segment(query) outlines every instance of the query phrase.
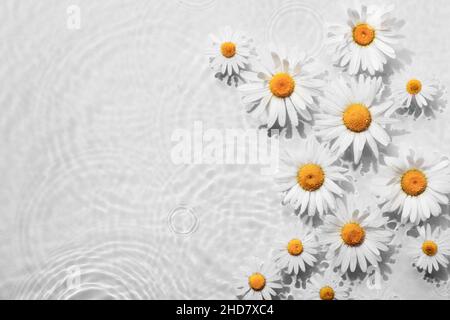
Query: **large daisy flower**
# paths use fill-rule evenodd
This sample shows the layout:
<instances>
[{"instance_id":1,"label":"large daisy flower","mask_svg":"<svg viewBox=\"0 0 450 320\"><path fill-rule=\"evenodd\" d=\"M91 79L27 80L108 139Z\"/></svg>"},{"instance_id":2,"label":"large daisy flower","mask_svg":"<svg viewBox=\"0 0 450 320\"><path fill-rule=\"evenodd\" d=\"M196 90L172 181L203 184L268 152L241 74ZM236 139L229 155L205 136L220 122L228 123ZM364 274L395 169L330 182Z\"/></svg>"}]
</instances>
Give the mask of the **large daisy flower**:
<instances>
[{"instance_id":1,"label":"large daisy flower","mask_svg":"<svg viewBox=\"0 0 450 320\"><path fill-rule=\"evenodd\" d=\"M325 96L321 100L320 106L323 113L316 116L316 127L318 131L317 135L322 137L324 141L329 141L333 142L332 151L336 151L340 154L344 153L346 149L353 145L354 160L355 164L359 163L366 143L368 144L376 158L378 158L379 152L377 144L387 146L392 140L384 128L386 125L394 123L396 120L388 118L385 114L387 110L391 108L393 101L387 101L382 102L380 97L383 89L381 78L372 78L361 75L357 78L351 78L348 82L341 78L332 83L329 89L325 92Z\"/></svg>"},{"instance_id":2,"label":"large daisy flower","mask_svg":"<svg viewBox=\"0 0 450 320\"><path fill-rule=\"evenodd\" d=\"M304 297L307 300L346 300L350 298L350 286L344 281L339 273L333 272L332 268L328 268L323 275L319 274L315 274L309 279L307 284Z\"/></svg>"},{"instance_id":3,"label":"large daisy flower","mask_svg":"<svg viewBox=\"0 0 450 320\"><path fill-rule=\"evenodd\" d=\"M273 67L268 67L260 63L256 66L254 71L242 73L242 76L249 82L239 87L239 89L242 93L242 101L248 108L249 112L259 119L271 129L277 122L280 127L285 127L288 119L293 127L297 126L299 122L299 116L305 120L310 121L312 117L309 110L314 106L314 102L313 98L320 94L320 89L324 82L318 78L321 73L317 65L303 53L294 54L295 50L288 54L282 54L274 51L271 52L273 63Z\"/></svg>"},{"instance_id":4,"label":"large daisy flower","mask_svg":"<svg viewBox=\"0 0 450 320\"><path fill-rule=\"evenodd\" d=\"M394 212L399 211L403 222L409 221L413 223L418 223L427 219L431 216L438 216L442 210L440 204L448 204L450 191L450 162L448 158L440 157L428 161L424 157L416 156L411 150L409 155L398 158L385 157L386 167L382 172L383 176L379 182L383 184L381 194L387 202L383 206L384 211Z\"/></svg>"},{"instance_id":5,"label":"large daisy flower","mask_svg":"<svg viewBox=\"0 0 450 320\"><path fill-rule=\"evenodd\" d=\"M253 259L248 267L242 268L241 272L238 276L236 287L238 296L244 299L255 300L268 300L272 299L272 296L276 296L275 289L282 289L281 278L279 271L274 264L269 262L267 264L256 259Z\"/></svg>"},{"instance_id":6,"label":"large daisy flower","mask_svg":"<svg viewBox=\"0 0 450 320\"><path fill-rule=\"evenodd\" d=\"M392 232L386 228L387 219L383 217L378 208L370 208L357 204L348 203L346 207L341 201L338 201L338 207L334 214L325 216L324 221L319 237L321 242L328 247L327 258L333 261L336 266L340 266L342 272L351 271L355 271L358 265L364 273L369 265L376 267L381 260L381 251L387 251L389 242L392 236Z\"/></svg>"},{"instance_id":7,"label":"large daisy flower","mask_svg":"<svg viewBox=\"0 0 450 320\"><path fill-rule=\"evenodd\" d=\"M228 26L219 31L219 35L210 34L209 36L212 42L211 47L206 50L206 54L209 59L211 68L225 76L239 75L242 70L247 68L249 64L249 60L252 54L251 40L238 31L234 31Z\"/></svg>"},{"instance_id":8,"label":"large daisy flower","mask_svg":"<svg viewBox=\"0 0 450 320\"><path fill-rule=\"evenodd\" d=\"M400 107L407 108L412 113L427 106L434 100L437 93L439 92L435 82L419 74L412 72L404 72L395 75L392 80L391 89L392 87L392 95L399 109Z\"/></svg>"},{"instance_id":9,"label":"large daisy flower","mask_svg":"<svg viewBox=\"0 0 450 320\"><path fill-rule=\"evenodd\" d=\"M336 204L335 200L336 196L342 196L344 192L339 184L349 179L342 174L348 170L340 166L337 154L332 154L328 148L318 143L314 137L310 137L306 142L302 141L297 144L295 149L285 149L285 155L281 158L279 172L275 179L279 190L284 193L283 204L291 204L295 209L299 209L299 215L306 213L310 216L315 215L317 211L321 216L330 209L334 209Z\"/></svg>"},{"instance_id":10,"label":"large daisy flower","mask_svg":"<svg viewBox=\"0 0 450 320\"><path fill-rule=\"evenodd\" d=\"M348 9L348 20L346 24L338 25L331 25L329 29L328 40L330 51L333 55L333 61L338 65L342 67L347 67L348 72L352 75L357 74L360 70L367 71L373 76L376 72L381 72L389 57L394 59L396 56L393 46L397 41L397 29L395 21L391 16L394 6L390 5L388 6L361 6L360 10Z\"/></svg>"},{"instance_id":11,"label":"large daisy flower","mask_svg":"<svg viewBox=\"0 0 450 320\"><path fill-rule=\"evenodd\" d=\"M449 262L448 258L450 255L450 234L448 231L444 232L438 227L432 232L431 226L428 223L426 226L418 227L419 236L416 238L409 237L409 243L407 247L409 255L412 256L414 264L420 269L430 273L434 270L438 271L440 266L446 268Z\"/></svg>"},{"instance_id":12,"label":"large daisy flower","mask_svg":"<svg viewBox=\"0 0 450 320\"><path fill-rule=\"evenodd\" d=\"M300 220L294 222L292 226L286 231L280 234L277 242L278 246L275 253L275 260L279 267L286 270L290 275L293 272L298 275L299 271L305 272L307 266L313 266L317 261L315 256L318 252L318 245L314 231L302 223Z\"/></svg>"}]
</instances>

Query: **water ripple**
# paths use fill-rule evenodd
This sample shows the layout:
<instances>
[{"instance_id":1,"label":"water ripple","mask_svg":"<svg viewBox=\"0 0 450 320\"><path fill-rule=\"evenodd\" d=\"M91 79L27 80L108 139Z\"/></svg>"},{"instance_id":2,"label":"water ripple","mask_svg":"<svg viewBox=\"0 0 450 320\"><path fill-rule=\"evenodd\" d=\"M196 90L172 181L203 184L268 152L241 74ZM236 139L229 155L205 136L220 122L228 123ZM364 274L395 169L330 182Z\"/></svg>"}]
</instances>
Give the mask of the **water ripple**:
<instances>
[{"instance_id":1,"label":"water ripple","mask_svg":"<svg viewBox=\"0 0 450 320\"><path fill-rule=\"evenodd\" d=\"M162 173L153 166L150 161L138 153L120 149L89 150L67 161L56 163L36 176L33 182L24 188L23 205L17 210L16 219L19 232L18 250L29 268L42 264L46 259L48 252L71 238L80 232L100 227L104 229L113 228L124 222L133 223L138 226L143 223L150 225L164 225L164 218L151 214L153 204L157 201L164 179Z\"/></svg>"}]
</instances>

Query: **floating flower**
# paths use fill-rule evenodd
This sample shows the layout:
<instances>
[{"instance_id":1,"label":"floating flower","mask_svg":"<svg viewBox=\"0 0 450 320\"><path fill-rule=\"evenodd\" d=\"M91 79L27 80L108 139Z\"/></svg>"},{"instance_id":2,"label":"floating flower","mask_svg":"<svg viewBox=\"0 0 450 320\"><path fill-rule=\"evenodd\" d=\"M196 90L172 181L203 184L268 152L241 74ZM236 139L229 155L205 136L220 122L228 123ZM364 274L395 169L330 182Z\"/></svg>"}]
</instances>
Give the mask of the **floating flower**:
<instances>
[{"instance_id":1,"label":"floating flower","mask_svg":"<svg viewBox=\"0 0 450 320\"><path fill-rule=\"evenodd\" d=\"M377 144L387 146L392 140L384 128L387 125L396 122L385 115L386 111L392 107L393 102L389 101L381 102L382 83L380 78L371 78L360 75L358 79L351 78L347 83L342 77L332 83L329 89L325 92L325 96L321 100L320 106L323 112L317 115L316 127L318 131L317 135L323 138L324 141L329 141L333 142L332 151L337 151L340 155L353 144L353 151L355 164L359 163L366 143L368 144L376 158L378 158L379 152Z\"/></svg>"},{"instance_id":2,"label":"floating flower","mask_svg":"<svg viewBox=\"0 0 450 320\"><path fill-rule=\"evenodd\" d=\"M313 266L317 261L315 256L318 252L318 244L316 240L315 233L299 220L291 226L287 232L283 232L279 237L278 241L278 247L275 254L275 260L280 268L286 269L289 274L293 272L297 275L300 270L304 272L307 266Z\"/></svg>"},{"instance_id":3,"label":"floating flower","mask_svg":"<svg viewBox=\"0 0 450 320\"><path fill-rule=\"evenodd\" d=\"M351 271L355 271L357 266L365 273L369 264L376 267L381 260L381 251L387 251L389 243L392 236L392 232L386 229L387 219L383 217L378 208L367 208L360 204L355 204L348 203L346 207L341 201L338 201L338 207L334 214L325 216L324 221L319 237L320 241L328 247L327 258L332 260L336 266L340 266L342 272Z\"/></svg>"},{"instance_id":4,"label":"floating flower","mask_svg":"<svg viewBox=\"0 0 450 320\"><path fill-rule=\"evenodd\" d=\"M254 258L249 267L244 267L240 275L238 275L238 281L236 285L237 289L237 295L243 299L256 300L270 300L272 296L276 296L275 289L282 289L280 272L273 263L265 263L261 262Z\"/></svg>"},{"instance_id":5,"label":"floating flower","mask_svg":"<svg viewBox=\"0 0 450 320\"><path fill-rule=\"evenodd\" d=\"M440 228L438 227L432 232L431 226L428 224L425 226L418 227L419 236L416 238L409 237L410 242L407 246L409 255L413 256L413 262L419 269L424 270L430 273L434 270L438 271L440 265L445 268L446 268L449 262L448 257L450 254L450 232L442 232Z\"/></svg>"},{"instance_id":6,"label":"floating flower","mask_svg":"<svg viewBox=\"0 0 450 320\"><path fill-rule=\"evenodd\" d=\"M382 183L382 195L387 201L383 207L383 211L394 212L399 211L403 222L409 221L413 223L418 223L427 219L431 216L438 216L442 210L440 204L448 204L450 189L450 163L447 158L441 157L428 161L423 157L416 157L412 151L409 155L400 159L389 157L385 158L386 166L382 172L383 176L379 182Z\"/></svg>"},{"instance_id":7,"label":"floating flower","mask_svg":"<svg viewBox=\"0 0 450 320\"><path fill-rule=\"evenodd\" d=\"M252 54L251 41L241 33L237 31L233 31L228 25L221 30L218 36L211 34L209 35L212 42L212 44L210 48L206 50L206 54L210 61L211 68L225 76L239 75L242 70L247 68L249 64L249 60Z\"/></svg>"},{"instance_id":8,"label":"floating flower","mask_svg":"<svg viewBox=\"0 0 450 320\"><path fill-rule=\"evenodd\" d=\"M405 72L394 75L391 86L392 90L392 95L398 107L408 108L412 114L417 108L421 109L429 105L430 102L434 101L436 94L437 96L438 89L435 83L422 75L410 72Z\"/></svg>"},{"instance_id":9,"label":"floating flower","mask_svg":"<svg viewBox=\"0 0 450 320\"><path fill-rule=\"evenodd\" d=\"M333 272L331 268L330 268L325 271L324 275L318 274L314 274L308 281L305 292L305 300L346 300L350 298L350 287L342 278L340 274Z\"/></svg>"},{"instance_id":10,"label":"floating flower","mask_svg":"<svg viewBox=\"0 0 450 320\"><path fill-rule=\"evenodd\" d=\"M372 75L383 70L388 58L394 59L396 55L393 45L397 43L398 33L396 22L391 16L394 6L391 5L387 6L361 6L360 10L348 9L348 20L346 24L340 25L331 25L329 29L328 40L329 48L333 55L333 61L338 65L342 67L347 67L348 72L352 75L357 74L360 70L367 71Z\"/></svg>"},{"instance_id":11,"label":"floating flower","mask_svg":"<svg viewBox=\"0 0 450 320\"><path fill-rule=\"evenodd\" d=\"M320 73L319 69L312 59L308 59L304 53L294 54L285 56L273 51L272 53L273 65L272 69L262 65L256 66L254 71L242 73L242 76L249 82L239 87L239 89L242 93L242 101L248 108L249 112L261 120L265 124L271 129L277 122L280 127L285 127L288 119L293 127L297 126L299 122L298 113L304 120L308 121L312 119L309 109L313 108L314 104L313 98L320 94L320 89L323 85L323 81L319 79Z\"/></svg>"},{"instance_id":12,"label":"floating flower","mask_svg":"<svg viewBox=\"0 0 450 320\"><path fill-rule=\"evenodd\" d=\"M285 155L281 159L279 173L276 178L277 183L280 191L284 193L283 204L289 203L302 214L306 213L310 216L315 215L317 211L321 217L325 213L330 209L334 209L336 205L335 196L342 196L344 191L339 184L349 179L342 174L348 171L339 165L337 154L332 154L328 148L318 143L316 139L313 137L304 142L299 142L294 151L286 149Z\"/></svg>"}]
</instances>

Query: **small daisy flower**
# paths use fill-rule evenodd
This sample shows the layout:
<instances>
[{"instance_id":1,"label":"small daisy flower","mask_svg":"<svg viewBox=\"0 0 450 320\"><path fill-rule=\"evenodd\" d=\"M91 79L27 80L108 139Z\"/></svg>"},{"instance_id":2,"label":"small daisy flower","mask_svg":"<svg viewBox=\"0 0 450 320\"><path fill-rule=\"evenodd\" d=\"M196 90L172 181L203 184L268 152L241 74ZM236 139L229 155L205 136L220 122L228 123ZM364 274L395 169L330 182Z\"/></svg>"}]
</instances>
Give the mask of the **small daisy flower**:
<instances>
[{"instance_id":1,"label":"small daisy flower","mask_svg":"<svg viewBox=\"0 0 450 320\"><path fill-rule=\"evenodd\" d=\"M242 93L242 101L247 106L250 113L257 118L261 119L263 123L267 125L270 130L276 123L282 128L286 126L288 119L294 128L299 124L299 116L309 122L312 118L309 110L314 107L314 102L313 98L320 94L320 89L324 82L318 78L321 73L319 67L310 59L306 57L305 53L294 54L295 51L289 54L284 54L274 51L271 52L273 61L273 67L269 68L259 63L252 72L245 72L242 76L249 82L239 87L239 89Z\"/></svg>"},{"instance_id":2,"label":"small daisy flower","mask_svg":"<svg viewBox=\"0 0 450 320\"><path fill-rule=\"evenodd\" d=\"M394 20L391 16L394 6L391 5L387 6L361 6L360 10L348 9L348 20L346 24L330 26L328 36L328 43L334 63L342 67L346 67L350 75L356 75L360 70L367 71L372 75L383 70L388 58L395 59L396 55L393 45L397 43L398 33L397 27Z\"/></svg>"},{"instance_id":3,"label":"small daisy flower","mask_svg":"<svg viewBox=\"0 0 450 320\"><path fill-rule=\"evenodd\" d=\"M372 78L361 75L358 78L351 78L348 82L341 78L331 84L330 88L325 92L325 96L321 100L320 106L323 113L316 116L316 129L318 129L317 135L321 137L325 141L333 142L332 151L337 151L340 155L353 144L354 163L356 164L360 161L366 142L377 159L379 152L377 144L387 146L392 140L384 128L388 124L395 123L395 120L388 118L385 114L387 110L391 108L393 101L388 101L382 102L380 97L383 89L381 78Z\"/></svg>"},{"instance_id":4,"label":"small daisy flower","mask_svg":"<svg viewBox=\"0 0 450 320\"><path fill-rule=\"evenodd\" d=\"M385 157L386 167L382 173L383 177L379 181L382 185L384 192L380 193L387 201L383 206L383 211L394 212L398 211L401 215L402 222L409 221L416 224L427 219L431 216L438 216L442 210L440 204L445 205L449 203L450 185L450 162L448 158L440 157L426 162L425 157L416 156L411 150L409 156L403 156L399 159L390 157Z\"/></svg>"},{"instance_id":5,"label":"small daisy flower","mask_svg":"<svg viewBox=\"0 0 450 320\"><path fill-rule=\"evenodd\" d=\"M210 48L206 50L206 54L210 61L210 65L212 69L220 73L224 76L228 76L239 75L242 70L247 68L249 64L249 60L252 54L251 40L238 31L233 31L228 25L220 31L219 35L209 34L212 44Z\"/></svg>"},{"instance_id":6,"label":"small daisy flower","mask_svg":"<svg viewBox=\"0 0 450 320\"><path fill-rule=\"evenodd\" d=\"M241 273L238 277L238 281L236 285L237 289L237 295L247 300L271 300L272 296L276 296L275 289L282 289L280 272L273 263L264 263L255 259L253 259L248 267L244 267L241 271Z\"/></svg>"},{"instance_id":7,"label":"small daisy flower","mask_svg":"<svg viewBox=\"0 0 450 320\"><path fill-rule=\"evenodd\" d=\"M315 256L318 252L318 245L315 234L311 229L298 220L285 232L279 235L278 240L278 247L275 253L275 260L280 268L285 269L290 275L293 271L295 275L300 271L305 272L307 266L313 266L317 261Z\"/></svg>"},{"instance_id":8,"label":"small daisy flower","mask_svg":"<svg viewBox=\"0 0 450 320\"><path fill-rule=\"evenodd\" d=\"M429 105L429 103L433 101L438 91L435 83L419 74L407 72L394 75L391 86L392 90L392 94L399 107L409 108L412 112L417 108L421 109Z\"/></svg>"},{"instance_id":9,"label":"small daisy flower","mask_svg":"<svg viewBox=\"0 0 450 320\"><path fill-rule=\"evenodd\" d=\"M409 243L407 247L409 256L412 256L414 264L420 269L430 273L434 270L438 271L440 266L446 268L449 262L448 257L450 254L450 231L442 232L440 228L438 227L432 232L431 226L428 224L424 226L418 227L419 236L417 238L409 237Z\"/></svg>"},{"instance_id":10,"label":"small daisy flower","mask_svg":"<svg viewBox=\"0 0 450 320\"><path fill-rule=\"evenodd\" d=\"M330 268L326 270L324 275L318 274L313 275L308 281L305 292L305 296L304 296L306 300L346 300L350 298L350 286L342 279L341 275L335 272Z\"/></svg>"},{"instance_id":11,"label":"small daisy flower","mask_svg":"<svg viewBox=\"0 0 450 320\"><path fill-rule=\"evenodd\" d=\"M328 148L320 144L314 137L310 137L306 142L302 141L297 144L295 149L286 149L285 155L281 158L279 172L275 179L278 185L278 189L284 193L283 204L289 203L293 207L299 210L300 215L306 213L310 216L314 216L317 212L321 216L327 212L330 208L334 209L336 205L335 196L342 196L344 191L339 184L349 179L342 174L347 173L347 169L340 166L337 154L332 154Z\"/></svg>"},{"instance_id":12,"label":"small daisy flower","mask_svg":"<svg viewBox=\"0 0 450 320\"><path fill-rule=\"evenodd\" d=\"M353 273L358 265L363 272L366 272L369 264L376 267L381 260L381 251L387 251L392 236L392 232L386 229L387 219L383 217L378 208L365 208L359 204L353 204L349 202L346 207L341 201L338 201L338 207L334 214L325 216L324 221L319 237L321 242L328 247L327 258L333 261L335 265L341 267L341 272L345 272L349 270Z\"/></svg>"}]
</instances>

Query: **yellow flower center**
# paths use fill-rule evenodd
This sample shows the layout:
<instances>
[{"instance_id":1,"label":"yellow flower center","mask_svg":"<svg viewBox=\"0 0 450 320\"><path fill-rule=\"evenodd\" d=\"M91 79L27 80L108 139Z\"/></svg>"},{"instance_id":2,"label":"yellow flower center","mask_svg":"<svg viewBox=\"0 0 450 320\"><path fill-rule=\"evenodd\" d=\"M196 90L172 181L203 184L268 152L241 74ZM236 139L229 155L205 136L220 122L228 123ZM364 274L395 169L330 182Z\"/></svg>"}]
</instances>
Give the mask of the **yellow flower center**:
<instances>
[{"instance_id":1,"label":"yellow flower center","mask_svg":"<svg viewBox=\"0 0 450 320\"><path fill-rule=\"evenodd\" d=\"M236 45L232 42L223 42L221 46L221 52L224 57L228 58L232 58L236 53Z\"/></svg>"},{"instance_id":2,"label":"yellow flower center","mask_svg":"<svg viewBox=\"0 0 450 320\"><path fill-rule=\"evenodd\" d=\"M437 244L433 241L428 240L423 242L422 249L423 253L427 255L428 256L433 256L437 253L438 249L438 248Z\"/></svg>"},{"instance_id":3,"label":"yellow flower center","mask_svg":"<svg viewBox=\"0 0 450 320\"><path fill-rule=\"evenodd\" d=\"M346 127L351 131L359 133L364 131L369 128L372 121L371 113L367 107L364 104L357 103L353 104L350 104L346 109L343 114L343 122Z\"/></svg>"},{"instance_id":4,"label":"yellow flower center","mask_svg":"<svg viewBox=\"0 0 450 320\"><path fill-rule=\"evenodd\" d=\"M258 273L254 273L249 277L248 281L250 288L256 291L260 291L265 287L266 281L265 277L262 274Z\"/></svg>"},{"instance_id":5,"label":"yellow flower center","mask_svg":"<svg viewBox=\"0 0 450 320\"><path fill-rule=\"evenodd\" d=\"M426 190L427 186L427 178L423 172L419 170L415 169L407 170L403 175L401 179L401 186L403 191L407 194L411 196L418 196Z\"/></svg>"},{"instance_id":6,"label":"yellow flower center","mask_svg":"<svg viewBox=\"0 0 450 320\"><path fill-rule=\"evenodd\" d=\"M354 42L361 46L366 46L370 44L374 41L375 37L375 30L369 25L365 23L363 23L356 25L353 29L353 38Z\"/></svg>"},{"instance_id":7,"label":"yellow flower center","mask_svg":"<svg viewBox=\"0 0 450 320\"><path fill-rule=\"evenodd\" d=\"M287 250L290 255L296 256L300 255L303 251L303 246L302 242L298 239L293 239L291 240L290 240L287 246Z\"/></svg>"},{"instance_id":8,"label":"yellow flower center","mask_svg":"<svg viewBox=\"0 0 450 320\"><path fill-rule=\"evenodd\" d=\"M341 230L341 237L345 244L349 245L350 246L358 246L362 244L365 238L365 230L358 223L352 222L344 225Z\"/></svg>"},{"instance_id":9,"label":"yellow flower center","mask_svg":"<svg viewBox=\"0 0 450 320\"><path fill-rule=\"evenodd\" d=\"M325 300L333 300L335 296L335 293L333 289L329 286L325 286L321 288L320 291L319 296L320 294L320 299Z\"/></svg>"},{"instance_id":10,"label":"yellow flower center","mask_svg":"<svg viewBox=\"0 0 450 320\"><path fill-rule=\"evenodd\" d=\"M314 164L307 164L300 167L297 174L297 182L304 190L312 192L320 188L323 184L325 180L325 174L321 166Z\"/></svg>"},{"instance_id":11,"label":"yellow flower center","mask_svg":"<svg viewBox=\"0 0 450 320\"><path fill-rule=\"evenodd\" d=\"M420 92L422 88L422 82L416 79L412 79L407 82L406 87L407 92L412 95L416 95L416 94L420 93Z\"/></svg>"},{"instance_id":12,"label":"yellow flower center","mask_svg":"<svg viewBox=\"0 0 450 320\"><path fill-rule=\"evenodd\" d=\"M272 78L269 83L269 87L273 95L274 95L280 98L285 98L290 96L293 92L295 88L295 82L294 80L289 74L285 73L276 73Z\"/></svg>"}]
</instances>

